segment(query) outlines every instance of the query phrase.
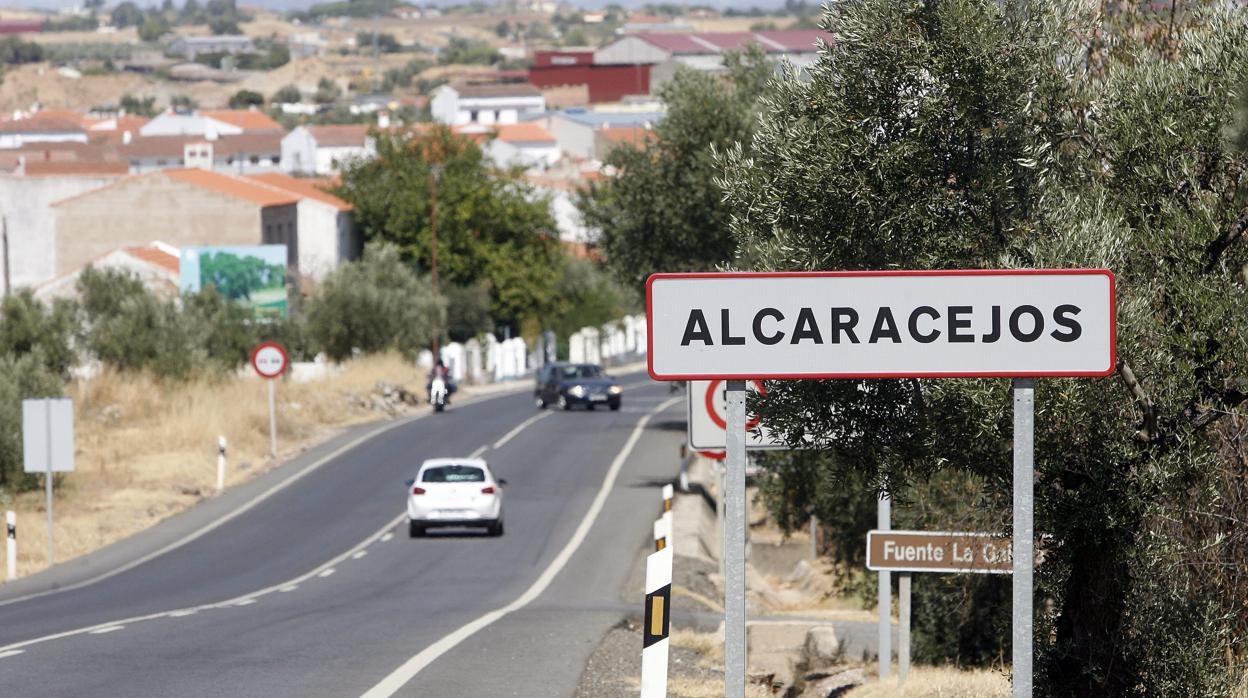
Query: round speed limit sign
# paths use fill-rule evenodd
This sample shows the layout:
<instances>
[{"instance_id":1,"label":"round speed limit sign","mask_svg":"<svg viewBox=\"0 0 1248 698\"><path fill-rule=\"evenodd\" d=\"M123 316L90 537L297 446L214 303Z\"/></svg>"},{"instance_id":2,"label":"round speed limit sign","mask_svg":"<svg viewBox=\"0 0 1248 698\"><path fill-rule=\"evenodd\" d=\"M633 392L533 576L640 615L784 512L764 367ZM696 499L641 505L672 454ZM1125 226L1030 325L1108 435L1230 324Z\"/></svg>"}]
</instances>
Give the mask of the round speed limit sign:
<instances>
[{"instance_id":1,"label":"round speed limit sign","mask_svg":"<svg viewBox=\"0 0 1248 698\"><path fill-rule=\"evenodd\" d=\"M288 354L284 347L278 342L265 342L254 349L251 356L251 362L254 369L261 377L270 379L278 377L284 373L289 364Z\"/></svg>"}]
</instances>

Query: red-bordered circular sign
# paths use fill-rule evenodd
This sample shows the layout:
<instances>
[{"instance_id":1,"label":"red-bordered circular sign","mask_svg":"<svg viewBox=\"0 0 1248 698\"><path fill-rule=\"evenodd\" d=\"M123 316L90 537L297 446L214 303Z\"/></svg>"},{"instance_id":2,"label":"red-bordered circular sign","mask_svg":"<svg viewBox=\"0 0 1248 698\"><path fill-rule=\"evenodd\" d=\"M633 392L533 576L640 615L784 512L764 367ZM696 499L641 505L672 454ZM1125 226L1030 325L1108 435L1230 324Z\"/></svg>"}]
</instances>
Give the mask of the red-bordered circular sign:
<instances>
[{"instance_id":1,"label":"red-bordered circular sign","mask_svg":"<svg viewBox=\"0 0 1248 698\"><path fill-rule=\"evenodd\" d=\"M717 412L714 405L714 395L722 380L713 380L708 387L705 396L705 405L710 419L720 428L727 429L726 420L720 415ZM756 415L754 418L747 420L746 429L751 430L757 427L759 423L759 419ZM767 392L761 380L750 381L755 384L762 395L766 395Z\"/></svg>"},{"instance_id":2,"label":"red-bordered circular sign","mask_svg":"<svg viewBox=\"0 0 1248 698\"><path fill-rule=\"evenodd\" d=\"M280 343L271 341L257 345L251 355L251 363L254 369L261 377L271 379L281 376L289 366L289 359L287 351Z\"/></svg>"},{"instance_id":3,"label":"red-bordered circular sign","mask_svg":"<svg viewBox=\"0 0 1248 698\"><path fill-rule=\"evenodd\" d=\"M697 452L705 457L717 460L724 460L726 457L726 451L716 451L702 450Z\"/></svg>"}]
</instances>

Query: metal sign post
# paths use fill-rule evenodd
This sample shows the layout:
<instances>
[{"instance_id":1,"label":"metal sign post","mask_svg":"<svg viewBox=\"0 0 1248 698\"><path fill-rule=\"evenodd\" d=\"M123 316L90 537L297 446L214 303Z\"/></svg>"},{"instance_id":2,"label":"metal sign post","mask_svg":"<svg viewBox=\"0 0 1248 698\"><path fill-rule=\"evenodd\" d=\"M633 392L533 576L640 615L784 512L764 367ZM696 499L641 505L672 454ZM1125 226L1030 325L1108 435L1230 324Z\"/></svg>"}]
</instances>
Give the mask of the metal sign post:
<instances>
[{"instance_id":1,"label":"metal sign post","mask_svg":"<svg viewBox=\"0 0 1248 698\"><path fill-rule=\"evenodd\" d=\"M890 675L891 665L891 573L882 569L878 574L878 606L879 610L878 629L878 675L882 680ZM891 499L882 492L877 499L877 529L884 531L891 530Z\"/></svg>"},{"instance_id":2,"label":"metal sign post","mask_svg":"<svg viewBox=\"0 0 1248 698\"><path fill-rule=\"evenodd\" d=\"M53 506L53 473L74 471L74 426L73 401L69 399L24 399L23 404L23 447L24 473L44 473L47 505L48 566L54 565Z\"/></svg>"},{"instance_id":3,"label":"metal sign post","mask_svg":"<svg viewBox=\"0 0 1248 698\"><path fill-rule=\"evenodd\" d=\"M898 677L899 683L904 683L907 679L910 666L911 645L910 641L911 617L911 572L903 572L898 574L899 608L898 665Z\"/></svg>"},{"instance_id":4,"label":"metal sign post","mask_svg":"<svg viewBox=\"0 0 1248 698\"><path fill-rule=\"evenodd\" d=\"M1013 485L1012 667L1013 677L1013 697L1028 698L1032 695L1033 600L1034 474L1033 448L1034 428L1034 381L1030 378L1016 378L1013 382L1014 406Z\"/></svg>"},{"instance_id":5,"label":"metal sign post","mask_svg":"<svg viewBox=\"0 0 1248 698\"><path fill-rule=\"evenodd\" d=\"M746 567L745 555L747 518L746 513L746 388L743 380L731 380L727 382L726 407L726 464L724 501L725 519L725 547L723 555L725 570L725 698L744 698L747 660L746 597L745 581Z\"/></svg>"},{"instance_id":6,"label":"metal sign post","mask_svg":"<svg viewBox=\"0 0 1248 698\"><path fill-rule=\"evenodd\" d=\"M257 374L268 381L268 401L270 420L270 453L274 459L277 455L277 440L274 379L280 377L287 369L289 365L289 356L286 350L279 342L266 342L254 348L251 358L251 362Z\"/></svg>"}]
</instances>

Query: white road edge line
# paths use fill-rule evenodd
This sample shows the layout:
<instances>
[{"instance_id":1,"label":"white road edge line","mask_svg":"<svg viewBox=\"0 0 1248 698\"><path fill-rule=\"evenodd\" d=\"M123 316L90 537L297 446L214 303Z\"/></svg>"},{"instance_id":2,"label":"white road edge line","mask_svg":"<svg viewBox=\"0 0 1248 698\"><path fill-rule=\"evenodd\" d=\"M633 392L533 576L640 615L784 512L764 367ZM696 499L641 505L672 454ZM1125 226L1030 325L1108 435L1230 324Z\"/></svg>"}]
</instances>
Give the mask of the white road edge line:
<instances>
[{"instance_id":1,"label":"white road edge line","mask_svg":"<svg viewBox=\"0 0 1248 698\"><path fill-rule=\"evenodd\" d=\"M92 634L104 634L113 632L118 631L124 629L125 625L119 625L115 624L104 627L95 629L89 632Z\"/></svg>"},{"instance_id":2,"label":"white road edge line","mask_svg":"<svg viewBox=\"0 0 1248 698\"><path fill-rule=\"evenodd\" d=\"M496 450L500 448L517 435L529 426L543 418L549 416L552 412L542 412L527 419L508 432L493 444L492 448Z\"/></svg>"},{"instance_id":3,"label":"white road edge line","mask_svg":"<svg viewBox=\"0 0 1248 698\"><path fill-rule=\"evenodd\" d=\"M382 527L351 548L302 575L257 591L249 592L224 601L165 611L102 623L97 625L74 629L44 636L0 647L0 658L7 652L45 642L87 633L117 625L128 624L169 617L183 617L200 611L221 608L234 605L245 599L254 598L280 591L285 592L293 591L301 583L334 567L375 542L391 540L394 536L392 530L408 517L405 511L388 522ZM359 441L384 432L391 428L414 420L388 424L346 445L262 495L266 497L273 492L341 452L350 448ZM28 599L54 592L58 589L22 598ZM262 500L256 499L247 505L247 509ZM106 575L111 576L125 570L119 569ZM186 538L182 544L188 543L194 538ZM88 581L78 585L83 586L94 582ZM142 563L137 561L129 567ZM64 587L65 590L79 587ZM93 581L98 581L106 577L100 577ZM235 513L242 513L242 508Z\"/></svg>"},{"instance_id":4,"label":"white road edge line","mask_svg":"<svg viewBox=\"0 0 1248 698\"><path fill-rule=\"evenodd\" d=\"M463 626L423 650L411 658L362 695L362 698L387 698L395 694L421 671L434 661L480 630L507 615L524 607L540 596L572 557L587 536L611 491L619 472L638 441L650 419L656 414L685 399L684 395L665 401L652 410L639 421L626 443L614 460L594 500L569 541L536 581L517 599L505 606L485 614Z\"/></svg>"},{"instance_id":5,"label":"white road edge line","mask_svg":"<svg viewBox=\"0 0 1248 698\"><path fill-rule=\"evenodd\" d=\"M318 468L368 440L403 425L408 424L425 415L419 415L410 419L383 424L378 428L371 430L312 463L209 524L182 538L137 559L95 577L73 584L6 600L0 602L0 607L33 599L52 594L79 589L128 571L158 557L192 542L245 513Z\"/></svg>"},{"instance_id":6,"label":"white road edge line","mask_svg":"<svg viewBox=\"0 0 1248 698\"><path fill-rule=\"evenodd\" d=\"M0 652L0 659L18 655L22 654L26 651L18 649L4 652Z\"/></svg>"},{"instance_id":7,"label":"white road edge line","mask_svg":"<svg viewBox=\"0 0 1248 698\"><path fill-rule=\"evenodd\" d=\"M220 518L190 534L159 549L107 572L76 583L0 601L0 607L49 595L79 589L102 581L127 571L196 540L253 508L325 464L368 440L404 425L429 417L429 412L400 420L381 424L312 463L227 513ZM464 405L511 395L523 391L510 388L497 393L468 398Z\"/></svg>"},{"instance_id":8,"label":"white road edge line","mask_svg":"<svg viewBox=\"0 0 1248 698\"><path fill-rule=\"evenodd\" d=\"M179 617L205 610L224 608L235 605L244 600L255 598L279 591L288 590L338 564L359 550L369 545L387 533L408 516L404 513L391 520L386 525L343 553L300 576L257 591L249 592L223 601L122 619L48 635L0 647L0 654L45 642L93 632L106 628L168 617Z\"/></svg>"}]
</instances>

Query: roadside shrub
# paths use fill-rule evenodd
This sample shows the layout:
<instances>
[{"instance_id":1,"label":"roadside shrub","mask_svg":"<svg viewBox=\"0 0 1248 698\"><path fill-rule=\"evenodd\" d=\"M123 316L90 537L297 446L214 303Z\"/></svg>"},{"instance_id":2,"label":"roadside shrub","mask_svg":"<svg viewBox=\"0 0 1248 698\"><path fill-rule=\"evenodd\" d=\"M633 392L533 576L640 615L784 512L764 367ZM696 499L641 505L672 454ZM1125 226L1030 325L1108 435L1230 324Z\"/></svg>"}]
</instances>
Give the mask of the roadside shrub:
<instances>
[{"instance_id":1,"label":"roadside shrub","mask_svg":"<svg viewBox=\"0 0 1248 698\"><path fill-rule=\"evenodd\" d=\"M0 305L0 353L18 356L32 354L36 356L45 369L56 375L65 376L77 358L73 345L73 337L78 324L77 307L73 302L58 298L49 308L37 300L29 289L21 289L4 298Z\"/></svg>"},{"instance_id":2,"label":"roadside shrub","mask_svg":"<svg viewBox=\"0 0 1248 698\"><path fill-rule=\"evenodd\" d=\"M14 355L0 354L0 493L13 493L37 488L39 483L37 475L23 473L22 418L21 400L28 398L57 397L63 395L63 384L60 378L48 369L36 354Z\"/></svg>"},{"instance_id":3,"label":"roadside shrub","mask_svg":"<svg viewBox=\"0 0 1248 698\"><path fill-rule=\"evenodd\" d=\"M483 281L468 286L448 285L443 291L447 304L447 335L451 341L463 342L482 333L493 331L493 321L490 315L491 299L489 285Z\"/></svg>"},{"instance_id":4,"label":"roadside shrub","mask_svg":"<svg viewBox=\"0 0 1248 698\"><path fill-rule=\"evenodd\" d=\"M332 359L341 360L350 357L354 350L371 353L393 348L411 357L430 344L440 328L445 326L446 300L435 296L428 280L420 277L400 259L399 251L392 245L368 246L362 260L342 265L327 277L308 304L307 312L309 333L315 344Z\"/></svg>"}]
</instances>

